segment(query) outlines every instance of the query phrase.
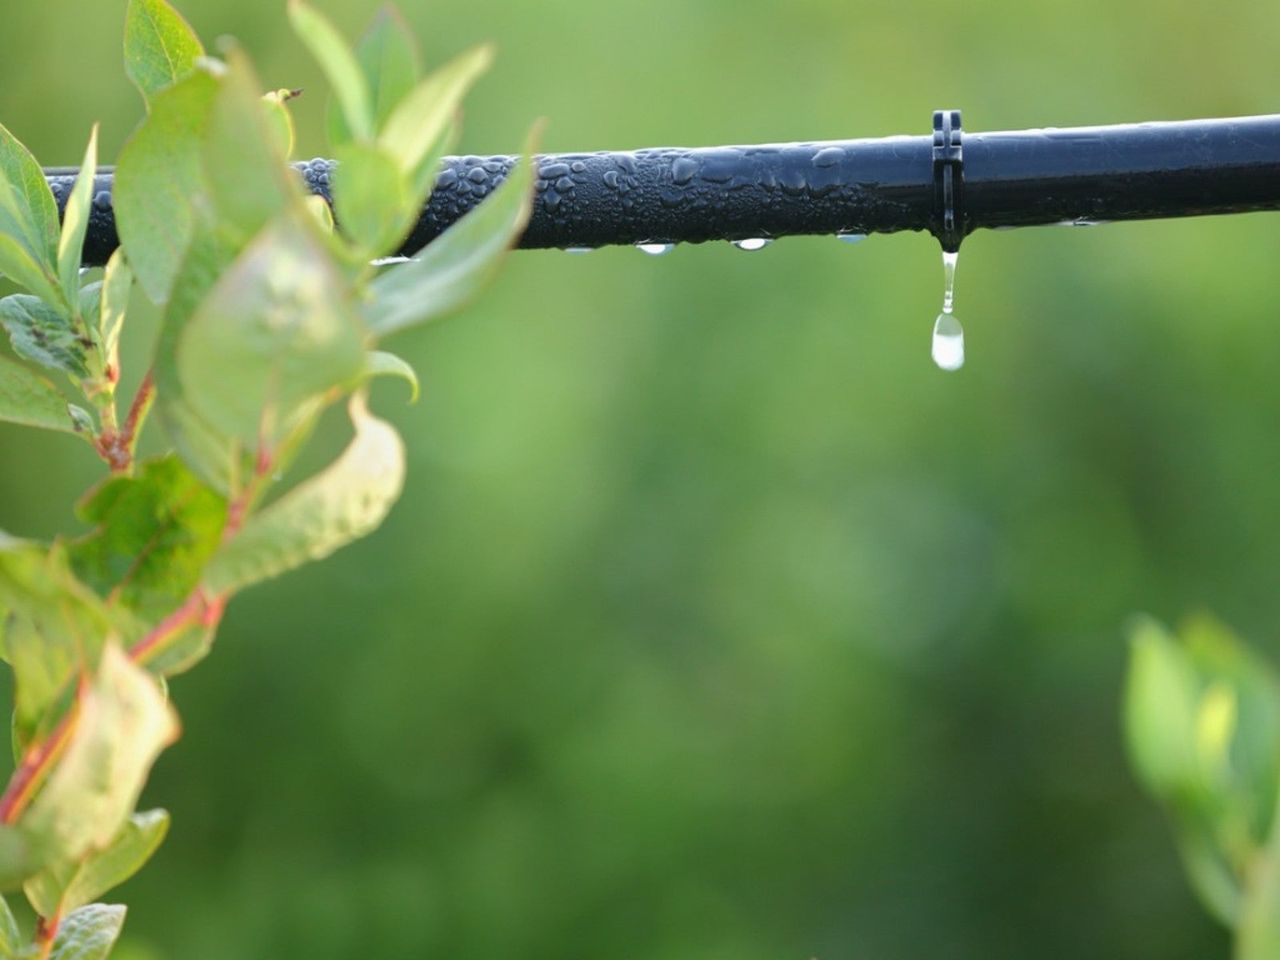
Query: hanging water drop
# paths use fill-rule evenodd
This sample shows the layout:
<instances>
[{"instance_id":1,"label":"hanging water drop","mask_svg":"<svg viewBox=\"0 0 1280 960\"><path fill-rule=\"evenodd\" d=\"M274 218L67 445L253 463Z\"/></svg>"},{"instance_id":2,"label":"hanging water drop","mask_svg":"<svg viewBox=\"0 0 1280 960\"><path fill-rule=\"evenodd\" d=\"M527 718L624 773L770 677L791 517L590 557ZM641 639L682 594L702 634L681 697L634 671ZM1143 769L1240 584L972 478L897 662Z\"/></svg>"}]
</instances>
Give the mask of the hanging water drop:
<instances>
[{"instance_id":1,"label":"hanging water drop","mask_svg":"<svg viewBox=\"0 0 1280 960\"><path fill-rule=\"evenodd\" d=\"M962 368L965 358L964 333L960 320L948 311L937 315L933 331L931 354L936 366L945 371L954 371Z\"/></svg>"},{"instance_id":2,"label":"hanging water drop","mask_svg":"<svg viewBox=\"0 0 1280 960\"><path fill-rule=\"evenodd\" d=\"M773 242L770 238L748 238L739 240L733 241L734 246L741 250L748 251L756 251L764 248Z\"/></svg>"},{"instance_id":3,"label":"hanging water drop","mask_svg":"<svg viewBox=\"0 0 1280 960\"><path fill-rule=\"evenodd\" d=\"M863 233L847 232L842 231L837 234L837 239L846 244L854 244L859 243L866 239L867 235Z\"/></svg>"},{"instance_id":4,"label":"hanging water drop","mask_svg":"<svg viewBox=\"0 0 1280 960\"><path fill-rule=\"evenodd\" d=\"M580 255L587 254L593 252L594 248L585 246L576 246L572 247L564 248L564 252L571 254Z\"/></svg>"},{"instance_id":5,"label":"hanging water drop","mask_svg":"<svg viewBox=\"0 0 1280 960\"><path fill-rule=\"evenodd\" d=\"M944 284L943 313L951 313L953 309L954 299L955 276L958 259L958 251L943 252L944 278Z\"/></svg>"},{"instance_id":6,"label":"hanging water drop","mask_svg":"<svg viewBox=\"0 0 1280 960\"><path fill-rule=\"evenodd\" d=\"M945 284L942 311L936 318L932 338L931 354L936 366L945 371L955 371L962 367L965 359L964 332L960 320L953 315L955 276L959 253L943 251L943 259Z\"/></svg>"},{"instance_id":7,"label":"hanging water drop","mask_svg":"<svg viewBox=\"0 0 1280 960\"><path fill-rule=\"evenodd\" d=\"M671 243L641 243L636 245L637 249L646 254L653 256L659 256L668 253L673 250L675 245Z\"/></svg>"}]
</instances>

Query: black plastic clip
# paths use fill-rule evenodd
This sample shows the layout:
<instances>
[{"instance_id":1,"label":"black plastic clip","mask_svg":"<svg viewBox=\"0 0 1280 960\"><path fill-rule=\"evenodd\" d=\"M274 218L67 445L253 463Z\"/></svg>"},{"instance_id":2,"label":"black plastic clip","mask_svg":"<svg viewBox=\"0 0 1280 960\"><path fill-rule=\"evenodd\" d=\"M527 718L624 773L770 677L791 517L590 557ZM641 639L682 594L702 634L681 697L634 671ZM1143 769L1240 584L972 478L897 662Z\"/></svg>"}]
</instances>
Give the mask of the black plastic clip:
<instances>
[{"instance_id":1,"label":"black plastic clip","mask_svg":"<svg viewBox=\"0 0 1280 960\"><path fill-rule=\"evenodd\" d=\"M933 232L946 252L956 252L965 234L963 207L963 154L961 114L960 110L940 110L933 113L933 145L932 154L935 195Z\"/></svg>"}]
</instances>

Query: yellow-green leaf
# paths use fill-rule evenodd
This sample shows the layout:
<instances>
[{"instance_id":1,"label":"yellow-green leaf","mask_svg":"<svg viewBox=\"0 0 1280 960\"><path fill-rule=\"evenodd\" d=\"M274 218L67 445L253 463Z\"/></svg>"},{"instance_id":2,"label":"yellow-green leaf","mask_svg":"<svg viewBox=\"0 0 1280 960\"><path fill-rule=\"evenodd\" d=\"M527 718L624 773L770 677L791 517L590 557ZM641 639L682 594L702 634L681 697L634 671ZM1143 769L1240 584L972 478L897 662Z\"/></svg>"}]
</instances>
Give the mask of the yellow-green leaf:
<instances>
[{"instance_id":1,"label":"yellow-green leaf","mask_svg":"<svg viewBox=\"0 0 1280 960\"><path fill-rule=\"evenodd\" d=\"M421 61L415 38L395 5L387 4L380 8L370 26L357 45L356 56L370 90L375 126L381 128L396 106L413 87L421 74ZM328 112L330 142L336 146L350 142L352 134L336 101L331 101Z\"/></svg>"},{"instance_id":2,"label":"yellow-green leaf","mask_svg":"<svg viewBox=\"0 0 1280 960\"><path fill-rule=\"evenodd\" d=\"M451 314L469 303L494 275L503 257L523 232L531 210L532 184L532 137L526 145L525 156L491 195L408 262L390 268L371 284L372 300L366 312L370 329L379 337Z\"/></svg>"},{"instance_id":3,"label":"yellow-green leaf","mask_svg":"<svg viewBox=\"0 0 1280 960\"><path fill-rule=\"evenodd\" d=\"M132 812L152 764L160 752L178 737L178 721L154 678L131 662L120 647L110 644L104 649L95 675L79 694L78 711L69 741L55 769L18 824L57 860L75 860L111 844Z\"/></svg>"},{"instance_id":4,"label":"yellow-green leaf","mask_svg":"<svg viewBox=\"0 0 1280 960\"><path fill-rule=\"evenodd\" d=\"M404 174L391 156L374 144L355 142L338 148L338 163L333 175L333 199L337 226L357 250L361 259L368 260L383 256L398 249L411 224L408 219L409 187Z\"/></svg>"},{"instance_id":5,"label":"yellow-green leaf","mask_svg":"<svg viewBox=\"0 0 1280 960\"><path fill-rule=\"evenodd\" d=\"M61 287L69 303L77 304L79 293L79 273L81 265L83 245L90 217L97 166L98 126L94 125L84 158L76 180L65 207L58 249L58 268Z\"/></svg>"},{"instance_id":6,"label":"yellow-green leaf","mask_svg":"<svg viewBox=\"0 0 1280 960\"><path fill-rule=\"evenodd\" d=\"M78 862L64 862L48 867L25 882L24 891L32 905L41 916L49 917L62 915L88 904L133 876L150 858L163 842L170 825L170 815L162 809L133 814L108 846Z\"/></svg>"},{"instance_id":7,"label":"yellow-green leaf","mask_svg":"<svg viewBox=\"0 0 1280 960\"><path fill-rule=\"evenodd\" d=\"M296 33L318 62L333 88L333 94L340 105L348 127L357 140L372 140L374 133L373 113L368 83L349 44L329 19L301 0L290 0L287 12Z\"/></svg>"},{"instance_id":8,"label":"yellow-green leaf","mask_svg":"<svg viewBox=\"0 0 1280 960\"><path fill-rule=\"evenodd\" d=\"M393 427L369 414L363 395L356 394L350 404L350 414L356 435L338 460L249 519L242 531L216 554L207 571L206 582L213 593L226 594L286 572L309 561L322 559L345 545L373 531L380 525L402 490L405 466L403 444Z\"/></svg>"},{"instance_id":9,"label":"yellow-green leaf","mask_svg":"<svg viewBox=\"0 0 1280 960\"><path fill-rule=\"evenodd\" d=\"M483 44L461 55L420 82L394 109L379 136L379 144L395 158L415 185L431 185L435 171L435 162L428 163L434 155L438 161L437 147L446 137L467 91L492 63L493 48Z\"/></svg>"}]
</instances>

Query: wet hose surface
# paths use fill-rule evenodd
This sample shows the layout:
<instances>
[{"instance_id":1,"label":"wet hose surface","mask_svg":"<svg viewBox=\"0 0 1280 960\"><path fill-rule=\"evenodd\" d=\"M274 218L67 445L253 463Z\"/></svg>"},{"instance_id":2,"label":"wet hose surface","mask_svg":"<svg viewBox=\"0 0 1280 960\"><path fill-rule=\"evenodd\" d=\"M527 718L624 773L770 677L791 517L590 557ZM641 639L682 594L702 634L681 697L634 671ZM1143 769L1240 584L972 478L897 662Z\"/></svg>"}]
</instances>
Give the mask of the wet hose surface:
<instances>
[{"instance_id":1,"label":"wet hose surface","mask_svg":"<svg viewBox=\"0 0 1280 960\"><path fill-rule=\"evenodd\" d=\"M591 247L623 244L696 242L836 233L886 233L904 230L939 232L931 137L900 136L876 139L695 149L676 148L539 156L534 210L520 248ZM980 228L1193 216L1280 209L1280 115L1229 119L964 134L963 205L956 212L966 234ZM419 250L482 201L510 173L516 157L446 157L432 195L403 252ZM87 266L102 265L118 244L111 202L112 172L105 170L98 176L84 259ZM328 197L333 161L318 159L296 165L310 191ZM60 209L72 189L74 170L46 171Z\"/></svg>"}]
</instances>

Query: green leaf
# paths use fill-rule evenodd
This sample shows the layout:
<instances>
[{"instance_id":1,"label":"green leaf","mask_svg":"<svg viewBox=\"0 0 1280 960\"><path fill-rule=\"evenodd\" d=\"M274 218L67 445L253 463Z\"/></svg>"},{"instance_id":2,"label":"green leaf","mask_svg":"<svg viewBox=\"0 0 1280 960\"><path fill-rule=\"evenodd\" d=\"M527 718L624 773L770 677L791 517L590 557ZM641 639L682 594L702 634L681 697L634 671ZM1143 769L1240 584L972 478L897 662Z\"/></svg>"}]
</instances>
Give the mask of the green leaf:
<instances>
[{"instance_id":1,"label":"green leaf","mask_svg":"<svg viewBox=\"0 0 1280 960\"><path fill-rule=\"evenodd\" d=\"M88 378L87 352L93 345L92 341L76 328L70 317L35 296L16 294L0 300L0 323L8 332L15 352L27 359L52 369L60 370L77 379Z\"/></svg>"},{"instance_id":2,"label":"green leaf","mask_svg":"<svg viewBox=\"0 0 1280 960\"><path fill-rule=\"evenodd\" d=\"M211 108L203 153L204 171L218 230L235 229L238 242L245 243L293 203L301 203L302 193L301 180L287 164L267 124L257 80L246 56L237 47L228 51L228 65Z\"/></svg>"},{"instance_id":3,"label":"green leaf","mask_svg":"<svg viewBox=\"0 0 1280 960\"><path fill-rule=\"evenodd\" d=\"M106 960L121 932L127 909L121 905L94 904L77 909L62 920L50 954L50 960Z\"/></svg>"},{"instance_id":4,"label":"green leaf","mask_svg":"<svg viewBox=\"0 0 1280 960\"><path fill-rule=\"evenodd\" d=\"M0 273L49 302L61 304L63 295L52 270L42 265L29 251L25 246L12 236L0 231ZM0 185L0 194L5 190Z\"/></svg>"},{"instance_id":5,"label":"green leaf","mask_svg":"<svg viewBox=\"0 0 1280 960\"><path fill-rule=\"evenodd\" d=\"M26 147L4 126L0 124L0 233L7 233L22 246L40 269L52 278L57 261L57 249L59 234L59 216L56 202L38 162Z\"/></svg>"},{"instance_id":6,"label":"green leaf","mask_svg":"<svg viewBox=\"0 0 1280 960\"><path fill-rule=\"evenodd\" d=\"M216 430L198 415L187 397L177 364L179 342L191 317L235 258L238 246L210 230L200 230L194 237L165 313L156 348L154 369L157 391L156 406L157 414L181 456L191 469L216 491L228 495L243 459L237 442Z\"/></svg>"},{"instance_id":7,"label":"green leaf","mask_svg":"<svg viewBox=\"0 0 1280 960\"><path fill-rule=\"evenodd\" d=\"M363 331L353 306L353 293L308 225L286 218L265 229L221 278L187 324L178 345L176 361L185 396L194 411L217 431L240 440L246 449L256 450L264 440L270 446L290 428L294 416L305 402L357 376L364 365Z\"/></svg>"},{"instance_id":8,"label":"green leaf","mask_svg":"<svg viewBox=\"0 0 1280 960\"><path fill-rule=\"evenodd\" d=\"M356 140L372 140L374 135L373 115L369 85L352 50L346 40L328 19L302 0L289 0L288 13L295 32L320 65L332 87L334 96L340 105L348 128Z\"/></svg>"},{"instance_id":9,"label":"green leaf","mask_svg":"<svg viewBox=\"0 0 1280 960\"><path fill-rule=\"evenodd\" d=\"M365 371L361 380L369 380L381 377L396 377L406 381L410 387L411 393L409 403L416 403L420 394L420 384L415 370L409 363L397 355L383 351L372 351L367 355Z\"/></svg>"},{"instance_id":10,"label":"green leaf","mask_svg":"<svg viewBox=\"0 0 1280 960\"><path fill-rule=\"evenodd\" d=\"M428 189L433 182L439 157L438 147L450 134L452 124L467 91L492 63L493 51L490 45L482 45L463 54L423 80L399 103L388 119L379 137L379 144L396 159L418 189Z\"/></svg>"},{"instance_id":11,"label":"green leaf","mask_svg":"<svg viewBox=\"0 0 1280 960\"><path fill-rule=\"evenodd\" d=\"M1235 928L1241 908L1240 881L1212 833L1211 827L1199 818L1185 816L1175 816L1176 836L1178 850L1192 887L1207 910L1228 928Z\"/></svg>"},{"instance_id":12,"label":"green leaf","mask_svg":"<svg viewBox=\"0 0 1280 960\"><path fill-rule=\"evenodd\" d=\"M192 28L166 0L130 0L126 13L124 52L126 73L151 107L161 92L175 85L194 71L198 60L205 52Z\"/></svg>"},{"instance_id":13,"label":"green leaf","mask_svg":"<svg viewBox=\"0 0 1280 960\"><path fill-rule=\"evenodd\" d=\"M266 93L262 98L263 114L266 125L273 140L277 154L286 159L292 155L295 146L296 132L292 115L287 102L297 96L300 92L287 89L280 89Z\"/></svg>"},{"instance_id":14,"label":"green leaf","mask_svg":"<svg viewBox=\"0 0 1280 960\"><path fill-rule=\"evenodd\" d=\"M117 249L108 261L102 281L98 311L94 316L86 318L90 323L96 323L101 360L104 372L119 374L119 341L128 306L134 279L133 273L122 249Z\"/></svg>"},{"instance_id":15,"label":"green leaf","mask_svg":"<svg viewBox=\"0 0 1280 960\"><path fill-rule=\"evenodd\" d=\"M104 648L95 676L79 693L78 710L73 729L61 759L19 823L56 860L75 860L111 844L130 816L154 759L179 735L177 719L154 678L132 663L119 646L112 644Z\"/></svg>"},{"instance_id":16,"label":"green leaf","mask_svg":"<svg viewBox=\"0 0 1280 960\"><path fill-rule=\"evenodd\" d=\"M196 202L207 193L204 176L203 142L219 86L217 79L202 70L155 96L149 116L125 145L116 168L113 191L116 224L130 264L151 301L165 304L196 232Z\"/></svg>"},{"instance_id":17,"label":"green leaf","mask_svg":"<svg viewBox=\"0 0 1280 960\"><path fill-rule=\"evenodd\" d=\"M1248 837L1259 847L1268 835L1280 792L1280 685L1271 666L1255 655L1224 626L1207 618L1199 618L1185 625L1182 631L1189 658L1201 680L1206 699L1216 689L1219 697L1229 696L1234 706L1230 737L1212 782L1217 803L1246 824Z\"/></svg>"},{"instance_id":18,"label":"green leaf","mask_svg":"<svg viewBox=\"0 0 1280 960\"><path fill-rule=\"evenodd\" d=\"M1159 624L1143 617L1131 632L1131 657L1125 699L1125 727L1130 757L1145 786L1155 795L1166 799L1196 782L1195 725L1197 698L1196 680L1185 653Z\"/></svg>"},{"instance_id":19,"label":"green leaf","mask_svg":"<svg viewBox=\"0 0 1280 960\"><path fill-rule=\"evenodd\" d=\"M13 734L18 744L23 750L51 728L67 706L72 679L77 665L84 656L74 644L68 642L66 634L28 617L11 615L7 625L6 648L15 678Z\"/></svg>"},{"instance_id":20,"label":"green leaf","mask_svg":"<svg viewBox=\"0 0 1280 960\"><path fill-rule=\"evenodd\" d=\"M73 570L89 587L135 613L148 624L157 622L177 608L198 584L202 570L218 545L227 514L226 500L208 488L176 457L171 455L143 463L136 476L107 478L91 493L78 510L81 519L95 526L93 532L67 546Z\"/></svg>"},{"instance_id":21,"label":"green leaf","mask_svg":"<svg viewBox=\"0 0 1280 960\"><path fill-rule=\"evenodd\" d=\"M1280 816L1277 816L1267 844L1251 870L1240 914L1234 960L1274 960L1280 956Z\"/></svg>"},{"instance_id":22,"label":"green leaf","mask_svg":"<svg viewBox=\"0 0 1280 960\"><path fill-rule=\"evenodd\" d=\"M90 217L97 166L98 126L94 125L82 165L65 207L57 255L59 276L62 289L68 302L74 304L78 302L80 286L79 277L84 241Z\"/></svg>"},{"instance_id":23,"label":"green leaf","mask_svg":"<svg viewBox=\"0 0 1280 960\"><path fill-rule=\"evenodd\" d=\"M20 888L24 881L39 871L45 865L45 857L29 837L22 830L8 826L0 826L0 889L8 890ZM25 959L25 954L11 954L16 957L22 955ZM7 914L7 903L4 910ZM11 934L12 930L5 932Z\"/></svg>"},{"instance_id":24,"label":"green leaf","mask_svg":"<svg viewBox=\"0 0 1280 960\"><path fill-rule=\"evenodd\" d=\"M162 809L132 815L111 843L104 849L78 863L66 862L46 869L25 883L24 890L31 904L40 915L46 917L63 915L91 902L127 880L141 869L163 842L170 825L170 815Z\"/></svg>"},{"instance_id":25,"label":"green leaf","mask_svg":"<svg viewBox=\"0 0 1280 960\"><path fill-rule=\"evenodd\" d=\"M390 3L380 9L356 48L356 56L370 90L375 126L381 128L396 106L413 87L421 73L420 56L414 36L398 10ZM336 146L352 140L352 134L335 100L329 104L328 117L330 142Z\"/></svg>"},{"instance_id":26,"label":"green leaf","mask_svg":"<svg viewBox=\"0 0 1280 960\"><path fill-rule=\"evenodd\" d=\"M20 949L23 945L20 933L12 913L5 899L0 896L0 956L7 958L16 958Z\"/></svg>"},{"instance_id":27,"label":"green leaf","mask_svg":"<svg viewBox=\"0 0 1280 960\"><path fill-rule=\"evenodd\" d=\"M394 159L376 145L365 143L351 143L338 148L338 165L334 172L333 197L337 224L360 253L361 259L367 260L382 256L399 248L405 234L412 225L409 218L409 188L404 175Z\"/></svg>"},{"instance_id":28,"label":"green leaf","mask_svg":"<svg viewBox=\"0 0 1280 960\"><path fill-rule=\"evenodd\" d=\"M354 439L338 460L316 476L304 482L249 519L242 530L216 554L207 571L206 584L215 594L227 594L286 572L312 560L318 560L378 528L402 490L405 469L403 444L393 427L369 414L362 394L354 395L350 403L350 414L355 430Z\"/></svg>"},{"instance_id":29,"label":"green leaf","mask_svg":"<svg viewBox=\"0 0 1280 960\"><path fill-rule=\"evenodd\" d=\"M0 420L41 428L79 434L76 421L72 418L67 400L52 383L17 363L0 356Z\"/></svg>"},{"instance_id":30,"label":"green leaf","mask_svg":"<svg viewBox=\"0 0 1280 960\"><path fill-rule=\"evenodd\" d=\"M374 333L380 337L414 325L435 320L459 310L474 298L495 274L504 255L518 239L527 222L531 208L532 168L532 142L527 144L524 156L504 182L483 202L421 251L413 260L389 269L371 283L372 301L367 308L367 322Z\"/></svg>"}]
</instances>

